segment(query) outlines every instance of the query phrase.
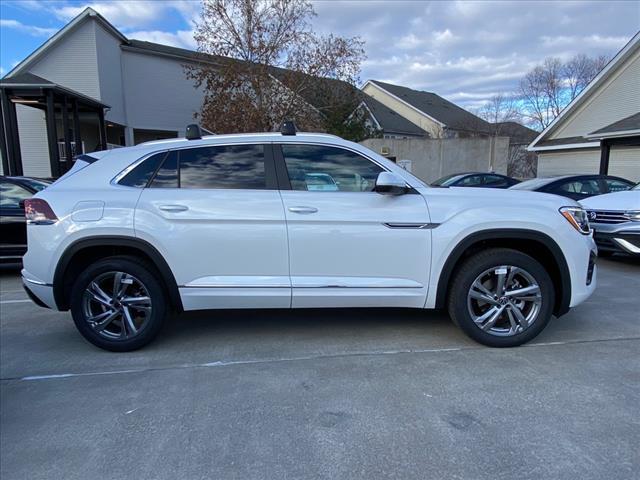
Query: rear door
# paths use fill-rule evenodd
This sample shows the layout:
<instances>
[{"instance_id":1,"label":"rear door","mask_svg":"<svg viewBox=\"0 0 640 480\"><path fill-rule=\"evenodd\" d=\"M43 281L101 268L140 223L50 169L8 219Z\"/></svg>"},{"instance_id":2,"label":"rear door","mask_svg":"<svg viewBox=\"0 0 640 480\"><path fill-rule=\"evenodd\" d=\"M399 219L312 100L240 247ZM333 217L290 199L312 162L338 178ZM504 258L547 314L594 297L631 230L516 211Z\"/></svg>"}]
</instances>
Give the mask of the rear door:
<instances>
[{"instance_id":1,"label":"rear door","mask_svg":"<svg viewBox=\"0 0 640 480\"><path fill-rule=\"evenodd\" d=\"M292 289L292 306L297 307L319 307L336 306L353 307L384 306L423 307L426 297L430 264L431 233L428 212L424 198L416 192L396 196L382 195L373 191L378 174L386 169L360 153L345 148L323 145L284 143L274 149L281 186L281 193L287 219Z\"/></svg>"},{"instance_id":2,"label":"rear door","mask_svg":"<svg viewBox=\"0 0 640 480\"><path fill-rule=\"evenodd\" d=\"M289 308L291 299L285 218L281 199L277 189L271 145L256 143L199 147L170 151L149 185L142 193L136 210L135 221L136 234L160 247L176 277L185 309L261 307Z\"/></svg>"}]
</instances>

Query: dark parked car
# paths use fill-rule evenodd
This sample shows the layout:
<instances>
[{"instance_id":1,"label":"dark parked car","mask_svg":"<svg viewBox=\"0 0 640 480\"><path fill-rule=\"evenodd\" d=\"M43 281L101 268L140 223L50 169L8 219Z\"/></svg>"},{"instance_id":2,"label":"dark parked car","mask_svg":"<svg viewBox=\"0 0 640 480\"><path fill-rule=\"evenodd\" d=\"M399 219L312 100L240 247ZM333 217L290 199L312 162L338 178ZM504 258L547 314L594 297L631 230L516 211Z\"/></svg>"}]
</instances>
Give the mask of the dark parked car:
<instances>
[{"instance_id":1,"label":"dark parked car","mask_svg":"<svg viewBox=\"0 0 640 480\"><path fill-rule=\"evenodd\" d=\"M48 180L26 177L10 177L0 176L0 263L18 263L26 251L27 245L25 216L22 201L31 197L39 191L47 187L52 182Z\"/></svg>"},{"instance_id":2,"label":"dark parked car","mask_svg":"<svg viewBox=\"0 0 640 480\"><path fill-rule=\"evenodd\" d=\"M465 173L453 174L442 177L431 184L432 186L445 187L472 187L495 188L508 188L519 183L519 180L506 176L494 173L469 172Z\"/></svg>"},{"instance_id":3,"label":"dark parked car","mask_svg":"<svg viewBox=\"0 0 640 480\"><path fill-rule=\"evenodd\" d=\"M578 201L592 196L628 190L634 187L635 183L619 177L604 175L569 175L556 177L531 179L520 183L509 188L514 189L528 190L549 193L567 197Z\"/></svg>"}]
</instances>

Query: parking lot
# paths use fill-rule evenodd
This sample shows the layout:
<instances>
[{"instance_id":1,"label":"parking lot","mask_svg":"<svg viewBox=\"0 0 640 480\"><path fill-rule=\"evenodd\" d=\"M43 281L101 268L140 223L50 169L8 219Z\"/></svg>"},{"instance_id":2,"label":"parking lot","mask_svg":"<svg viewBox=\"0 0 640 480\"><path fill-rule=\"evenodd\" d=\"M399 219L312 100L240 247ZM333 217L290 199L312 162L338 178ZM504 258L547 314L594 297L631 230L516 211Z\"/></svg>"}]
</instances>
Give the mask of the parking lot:
<instances>
[{"instance_id":1,"label":"parking lot","mask_svg":"<svg viewBox=\"0 0 640 480\"><path fill-rule=\"evenodd\" d=\"M76 331L68 313L56 313L28 303L15 270L4 270L0 277L1 339L1 475L2 479L177 478L247 479L500 478L636 478L640 467L640 262L616 258L599 262L599 288L589 301L552 323L535 341L523 348L502 350L486 348L473 343L454 327L443 313L399 310L260 311L183 314L166 327L158 340L141 351L123 354L104 352L85 342Z\"/></svg>"}]
</instances>

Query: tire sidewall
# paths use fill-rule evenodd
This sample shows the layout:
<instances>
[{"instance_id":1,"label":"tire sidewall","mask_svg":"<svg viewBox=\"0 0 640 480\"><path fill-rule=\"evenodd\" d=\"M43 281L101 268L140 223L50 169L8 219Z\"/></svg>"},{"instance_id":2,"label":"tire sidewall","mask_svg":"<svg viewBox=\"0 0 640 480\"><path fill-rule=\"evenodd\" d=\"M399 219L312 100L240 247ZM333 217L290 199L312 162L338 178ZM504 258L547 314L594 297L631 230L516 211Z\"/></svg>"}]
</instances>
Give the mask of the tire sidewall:
<instances>
[{"instance_id":1,"label":"tire sidewall","mask_svg":"<svg viewBox=\"0 0 640 480\"><path fill-rule=\"evenodd\" d=\"M555 294L552 281L548 273L538 261L531 257L518 251L507 249L492 249L478 254L467 260L456 273L449 299L449 313L457 325L471 338L482 344L493 347L511 347L524 344L536 337L547 325L552 315L555 298ZM483 331L476 325L468 311L467 296L471 285L480 274L488 269L500 265L512 265L523 269L533 276L540 288L542 299L540 311L534 323L523 332L512 336L502 337L492 335Z\"/></svg>"},{"instance_id":2,"label":"tire sidewall","mask_svg":"<svg viewBox=\"0 0 640 480\"><path fill-rule=\"evenodd\" d=\"M79 275L73 286L71 296L71 312L76 327L86 340L99 347L111 351L130 351L135 350L149 343L159 332L163 325L166 316L167 308L164 291L162 285L146 265L128 257L116 257L102 260L91 265ZM101 274L115 271L119 271L127 273L137 278L146 288L152 301L152 312L143 329L139 334L132 338L124 341L110 340L98 334L90 327L86 321L82 305L83 296L88 284Z\"/></svg>"}]
</instances>

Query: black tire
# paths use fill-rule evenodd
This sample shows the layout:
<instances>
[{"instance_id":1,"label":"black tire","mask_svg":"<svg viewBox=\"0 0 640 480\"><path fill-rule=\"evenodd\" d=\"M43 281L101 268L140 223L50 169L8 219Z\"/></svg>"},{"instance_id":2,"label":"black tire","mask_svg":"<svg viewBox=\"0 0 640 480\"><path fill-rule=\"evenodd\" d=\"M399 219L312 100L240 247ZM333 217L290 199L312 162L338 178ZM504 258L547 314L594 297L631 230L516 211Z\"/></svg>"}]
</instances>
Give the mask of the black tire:
<instances>
[{"instance_id":1,"label":"black tire","mask_svg":"<svg viewBox=\"0 0 640 480\"><path fill-rule=\"evenodd\" d=\"M552 315L555 298L555 293L553 283L545 268L535 259L519 251L505 248L492 248L477 253L465 260L455 272L449 293L447 302L449 314L453 321L472 339L484 345L492 347L512 347L521 345L535 338L547 325ZM540 289L541 300L537 316L525 330L508 336L497 336L481 329L474 321L468 305L468 295L474 281L484 272L500 265L511 265L522 269L529 273L535 280Z\"/></svg>"},{"instance_id":2,"label":"black tire","mask_svg":"<svg viewBox=\"0 0 640 480\"><path fill-rule=\"evenodd\" d=\"M103 349L118 352L124 352L136 350L146 345L154 339L161 329L168 315L169 307L164 286L158 279L160 277L155 268L142 260L132 256L114 256L97 261L86 268L78 277L73 286L71 297L71 312L76 327L86 340ZM145 317L145 321L137 332L131 334L131 338L107 338L93 329L87 320L83 299L86 291L92 281L100 276L111 272L122 272L135 278L146 290L150 299L150 313Z\"/></svg>"}]
</instances>

